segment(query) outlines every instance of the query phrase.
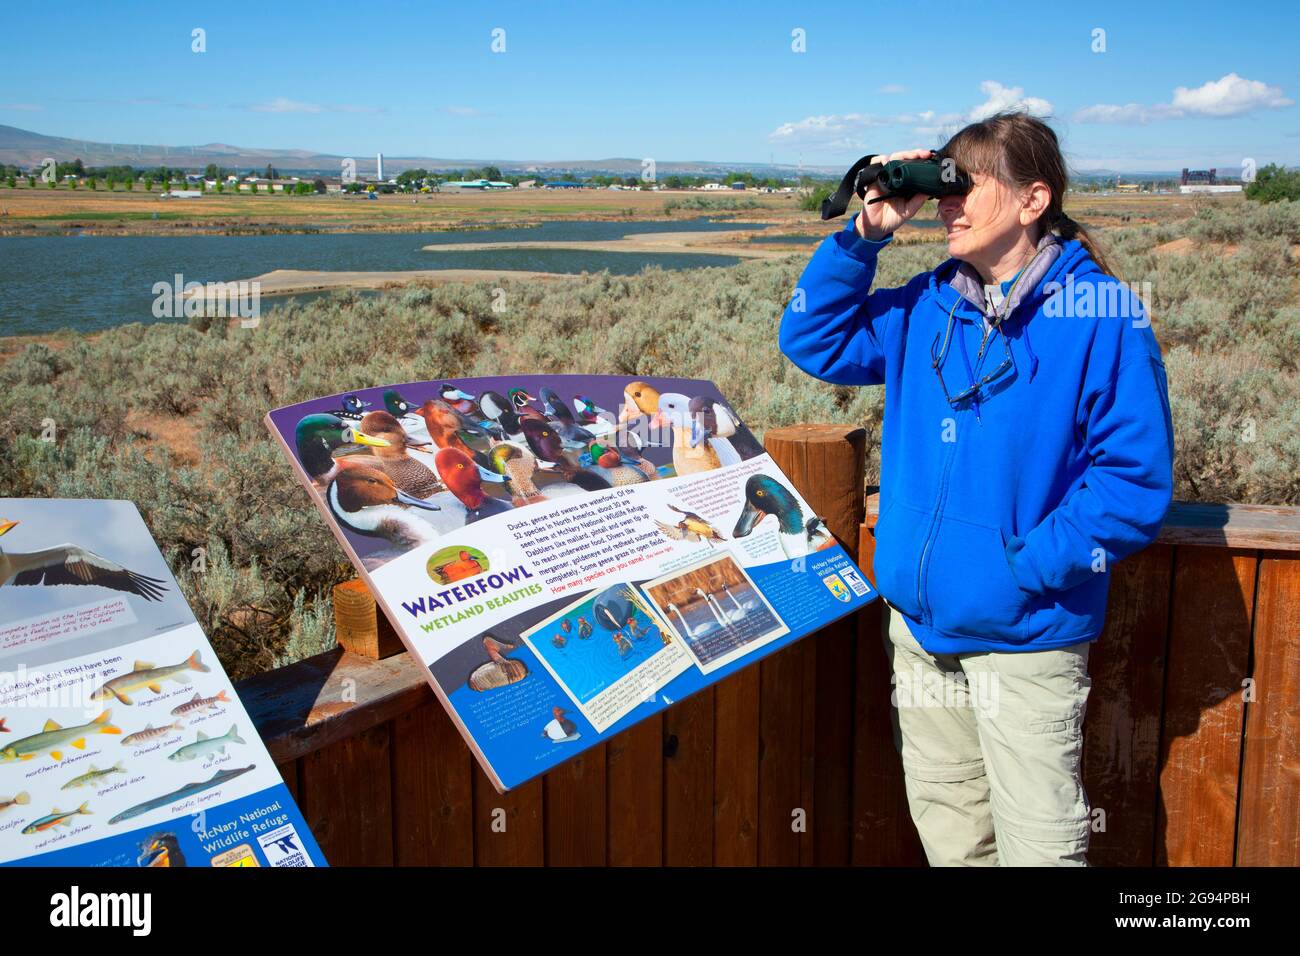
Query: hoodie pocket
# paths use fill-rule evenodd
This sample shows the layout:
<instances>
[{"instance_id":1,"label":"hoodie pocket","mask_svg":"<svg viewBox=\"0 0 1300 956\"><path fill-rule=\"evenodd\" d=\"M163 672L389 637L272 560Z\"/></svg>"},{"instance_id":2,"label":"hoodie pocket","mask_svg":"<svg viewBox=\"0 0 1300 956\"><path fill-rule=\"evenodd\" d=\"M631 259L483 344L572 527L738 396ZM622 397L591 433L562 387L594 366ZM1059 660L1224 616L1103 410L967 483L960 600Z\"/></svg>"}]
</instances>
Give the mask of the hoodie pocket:
<instances>
[{"instance_id":1,"label":"hoodie pocket","mask_svg":"<svg viewBox=\"0 0 1300 956\"><path fill-rule=\"evenodd\" d=\"M892 499L878 518L875 528L876 545L873 566L878 591L891 605L914 619L922 617L918 596L918 572L921 548L932 520L931 515Z\"/></svg>"},{"instance_id":2,"label":"hoodie pocket","mask_svg":"<svg viewBox=\"0 0 1300 956\"><path fill-rule=\"evenodd\" d=\"M1007 560L1000 529L946 517L939 524L925 572L925 591L934 626L951 633L1012 643L1023 643L1027 638L1031 597L1018 587Z\"/></svg>"}]
</instances>

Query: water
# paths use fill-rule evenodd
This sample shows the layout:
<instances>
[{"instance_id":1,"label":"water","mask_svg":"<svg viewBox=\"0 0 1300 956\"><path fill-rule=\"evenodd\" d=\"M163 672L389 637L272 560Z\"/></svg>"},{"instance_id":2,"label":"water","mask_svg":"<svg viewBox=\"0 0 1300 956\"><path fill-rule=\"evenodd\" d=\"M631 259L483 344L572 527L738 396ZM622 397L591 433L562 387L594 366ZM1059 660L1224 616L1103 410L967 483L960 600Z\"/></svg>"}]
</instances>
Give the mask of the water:
<instances>
[{"instance_id":1,"label":"water","mask_svg":"<svg viewBox=\"0 0 1300 956\"><path fill-rule=\"evenodd\" d=\"M754 236L749 239L750 243L761 244L814 245L824 240L829 233L815 234L811 235L803 234L790 234L769 233L761 235ZM941 221L933 219L912 219L907 223L912 227L924 229L933 229L942 228Z\"/></svg>"},{"instance_id":2,"label":"water","mask_svg":"<svg viewBox=\"0 0 1300 956\"><path fill-rule=\"evenodd\" d=\"M760 224L695 219L663 222L548 222L535 227L416 233L287 234L256 236L88 236L0 237L0 335L42 334L62 329L92 331L132 322L179 321L153 317L154 283L173 283L178 272L186 283L247 279L275 269L338 271L379 271L435 269L500 269L572 273L605 270L618 274L634 274L649 264L671 270L734 265L738 257L708 254L620 253L575 250L511 249L440 253L422 252L423 245L524 241L595 241L658 232L703 232L766 228ZM273 307L277 299L264 300L263 308Z\"/></svg>"}]
</instances>

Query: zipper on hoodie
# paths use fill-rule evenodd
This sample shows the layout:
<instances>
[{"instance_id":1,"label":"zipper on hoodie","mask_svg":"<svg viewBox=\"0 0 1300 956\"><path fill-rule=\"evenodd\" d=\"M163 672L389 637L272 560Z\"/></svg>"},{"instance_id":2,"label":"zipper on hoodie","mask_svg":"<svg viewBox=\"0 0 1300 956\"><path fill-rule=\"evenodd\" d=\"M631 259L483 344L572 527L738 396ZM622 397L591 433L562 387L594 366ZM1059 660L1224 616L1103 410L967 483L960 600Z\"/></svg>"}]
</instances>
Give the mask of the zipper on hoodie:
<instances>
[{"instance_id":1,"label":"zipper on hoodie","mask_svg":"<svg viewBox=\"0 0 1300 956\"><path fill-rule=\"evenodd\" d=\"M930 626L933 622L923 592L928 590L925 586L926 560L932 543L937 534L938 528L942 521L942 510L946 501L949 477L955 456L957 441L949 443L941 472L939 492L934 505L933 513L918 563L917 592L917 601L923 625ZM955 420L960 421L962 415L971 409L967 407L962 409L955 409ZM955 334L964 334L963 328L959 327Z\"/></svg>"}]
</instances>

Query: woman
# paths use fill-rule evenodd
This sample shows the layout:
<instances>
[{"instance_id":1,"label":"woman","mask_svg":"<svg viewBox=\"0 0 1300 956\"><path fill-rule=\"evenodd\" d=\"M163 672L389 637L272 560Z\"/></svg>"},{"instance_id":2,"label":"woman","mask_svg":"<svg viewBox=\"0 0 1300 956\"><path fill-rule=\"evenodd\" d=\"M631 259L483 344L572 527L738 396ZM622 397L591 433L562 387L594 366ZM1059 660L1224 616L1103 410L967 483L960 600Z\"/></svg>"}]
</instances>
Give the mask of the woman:
<instances>
[{"instance_id":1,"label":"woman","mask_svg":"<svg viewBox=\"0 0 1300 956\"><path fill-rule=\"evenodd\" d=\"M874 565L878 588L887 604L885 642L894 670L899 740L910 810L931 865L1086 865L1091 810L1079 775L1089 647L1102 630L1111 564L1154 540L1171 499L1173 443L1164 365L1141 304L1109 271L1083 228L1062 212L1068 174L1052 129L1024 113L997 115L960 130L939 153L972 178L970 192L938 200L951 258L899 288L870 291L879 253L927 197L868 202L850 225L821 243L780 326L780 349L796 366L816 378L843 385L885 385L880 506ZM926 159L929 149L895 153L887 159Z\"/></svg>"}]
</instances>

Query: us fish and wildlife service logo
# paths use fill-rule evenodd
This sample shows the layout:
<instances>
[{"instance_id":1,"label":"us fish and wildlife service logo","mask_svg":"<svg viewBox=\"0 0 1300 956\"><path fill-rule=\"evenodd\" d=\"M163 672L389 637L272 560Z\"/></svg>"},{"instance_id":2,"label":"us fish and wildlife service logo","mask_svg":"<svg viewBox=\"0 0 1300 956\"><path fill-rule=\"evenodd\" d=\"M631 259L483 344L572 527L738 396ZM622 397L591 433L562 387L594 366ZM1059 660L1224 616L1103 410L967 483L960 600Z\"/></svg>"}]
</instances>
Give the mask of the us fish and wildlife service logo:
<instances>
[{"instance_id":1,"label":"us fish and wildlife service logo","mask_svg":"<svg viewBox=\"0 0 1300 956\"><path fill-rule=\"evenodd\" d=\"M851 595L848 588L838 574L832 573L823 577L823 581L835 598L842 602L848 603L851 599Z\"/></svg>"},{"instance_id":2,"label":"us fish and wildlife service logo","mask_svg":"<svg viewBox=\"0 0 1300 956\"><path fill-rule=\"evenodd\" d=\"M314 865L304 848L301 839L292 824L286 824L267 833L258 835L257 839L267 859L268 865L272 867L313 867Z\"/></svg>"}]
</instances>

